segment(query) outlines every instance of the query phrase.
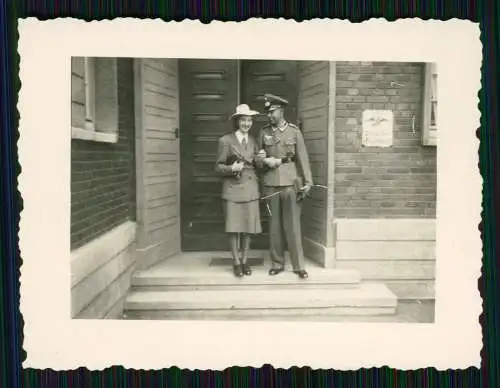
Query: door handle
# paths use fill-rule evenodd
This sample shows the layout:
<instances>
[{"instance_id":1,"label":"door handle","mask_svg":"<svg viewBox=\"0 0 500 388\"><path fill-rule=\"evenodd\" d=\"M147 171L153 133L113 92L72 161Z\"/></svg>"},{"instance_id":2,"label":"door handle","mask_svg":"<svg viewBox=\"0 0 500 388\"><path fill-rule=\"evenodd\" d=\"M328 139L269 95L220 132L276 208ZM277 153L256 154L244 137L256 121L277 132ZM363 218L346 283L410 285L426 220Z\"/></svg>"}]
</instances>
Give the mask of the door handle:
<instances>
[{"instance_id":1,"label":"door handle","mask_svg":"<svg viewBox=\"0 0 500 388\"><path fill-rule=\"evenodd\" d=\"M179 128L175 128L174 131L175 138L178 139L179 137Z\"/></svg>"}]
</instances>

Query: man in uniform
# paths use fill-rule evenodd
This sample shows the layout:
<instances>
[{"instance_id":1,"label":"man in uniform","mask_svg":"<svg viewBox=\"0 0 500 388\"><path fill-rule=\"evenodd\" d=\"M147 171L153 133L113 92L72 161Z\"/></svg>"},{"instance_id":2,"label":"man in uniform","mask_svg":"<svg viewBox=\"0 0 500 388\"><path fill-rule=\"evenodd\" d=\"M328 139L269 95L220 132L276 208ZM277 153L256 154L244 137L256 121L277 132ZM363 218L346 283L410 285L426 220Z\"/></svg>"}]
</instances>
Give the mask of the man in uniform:
<instances>
[{"instance_id":1,"label":"man in uniform","mask_svg":"<svg viewBox=\"0 0 500 388\"><path fill-rule=\"evenodd\" d=\"M286 241L292 264L293 270L301 279L305 279L309 276L303 266L303 251L300 221L301 211L301 201L308 193L312 185L312 176L307 152L302 133L297 126L285 120L284 109L288 101L272 94L265 94L264 99L269 123L262 128L258 140L260 151L256 159L256 164L264 170L262 178L263 190L263 196L267 202L270 213L269 235L270 239L270 253L272 265L268 275L276 275L284 271L285 259L284 254Z\"/></svg>"}]
</instances>

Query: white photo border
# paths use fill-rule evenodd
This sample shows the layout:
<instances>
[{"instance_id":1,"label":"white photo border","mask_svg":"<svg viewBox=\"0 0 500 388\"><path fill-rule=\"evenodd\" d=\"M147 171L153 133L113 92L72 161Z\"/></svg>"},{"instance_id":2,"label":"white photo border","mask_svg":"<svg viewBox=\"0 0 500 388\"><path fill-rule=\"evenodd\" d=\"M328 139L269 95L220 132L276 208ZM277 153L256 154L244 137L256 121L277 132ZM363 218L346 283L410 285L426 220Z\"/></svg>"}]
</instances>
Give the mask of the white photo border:
<instances>
[{"instance_id":1,"label":"white photo border","mask_svg":"<svg viewBox=\"0 0 500 388\"><path fill-rule=\"evenodd\" d=\"M298 22L291 20L254 19L244 22L212 22L207 25L198 21L164 22L160 20L126 19L87 22L74 19L60 19L45 21L30 18L19 21L20 78L22 83L18 106L20 117L19 159L22 169L19 179L19 189L24 202L20 223L21 279L21 311L24 321L24 350L28 353L22 367L62 370L84 367L97 371L115 365L138 369L158 369L174 366L182 368L221 370L231 366L260 366L271 363L276 369L297 366L343 370L388 366L403 370L430 367L440 370L479 367L482 335L479 319L483 305L477 286L481 268L482 245L478 226L481 220L481 196L482 180L478 167L478 141L475 130L480 126L479 98L482 55L479 24L457 19L447 21L411 19L389 22L383 19L374 19L361 23L327 19ZM436 315L434 324L257 322L74 320L70 319L70 56L291 59L312 60L437 62L439 70L439 119L437 205ZM243 329L244 333L235 349L231 342Z\"/></svg>"}]
</instances>

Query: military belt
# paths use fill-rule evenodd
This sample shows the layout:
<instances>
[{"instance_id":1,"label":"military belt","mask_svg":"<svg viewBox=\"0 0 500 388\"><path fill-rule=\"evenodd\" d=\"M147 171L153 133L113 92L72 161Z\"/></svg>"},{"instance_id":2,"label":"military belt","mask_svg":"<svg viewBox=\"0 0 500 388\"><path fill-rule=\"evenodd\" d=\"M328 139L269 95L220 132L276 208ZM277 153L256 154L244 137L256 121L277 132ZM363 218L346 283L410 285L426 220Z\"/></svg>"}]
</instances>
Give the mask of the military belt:
<instances>
[{"instance_id":1,"label":"military belt","mask_svg":"<svg viewBox=\"0 0 500 388\"><path fill-rule=\"evenodd\" d=\"M283 157L281 158L281 162L282 164L291 163L295 163L296 161L296 157L294 156L290 156L292 157Z\"/></svg>"}]
</instances>

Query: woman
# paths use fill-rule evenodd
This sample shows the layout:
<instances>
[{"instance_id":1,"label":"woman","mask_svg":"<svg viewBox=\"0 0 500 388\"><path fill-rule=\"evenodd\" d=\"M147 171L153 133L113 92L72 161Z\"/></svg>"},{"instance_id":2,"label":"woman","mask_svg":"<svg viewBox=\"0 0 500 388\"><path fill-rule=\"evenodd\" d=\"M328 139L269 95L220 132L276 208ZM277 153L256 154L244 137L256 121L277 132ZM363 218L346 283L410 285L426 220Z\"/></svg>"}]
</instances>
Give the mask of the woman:
<instances>
[{"instance_id":1,"label":"woman","mask_svg":"<svg viewBox=\"0 0 500 388\"><path fill-rule=\"evenodd\" d=\"M252 271L247 261L250 244L250 235L261 233L259 202L260 195L257 175L254 166L254 158L258 151L257 144L253 137L249 135L249 131L252 126L253 117L259 113L250 109L248 105L243 104L236 106L236 111L232 116L235 132L220 137L215 171L223 177L223 183L222 194L225 217L225 230L229 235L229 239L232 256L234 260L233 271L235 276L251 275ZM241 246L241 257L239 250Z\"/></svg>"}]
</instances>

